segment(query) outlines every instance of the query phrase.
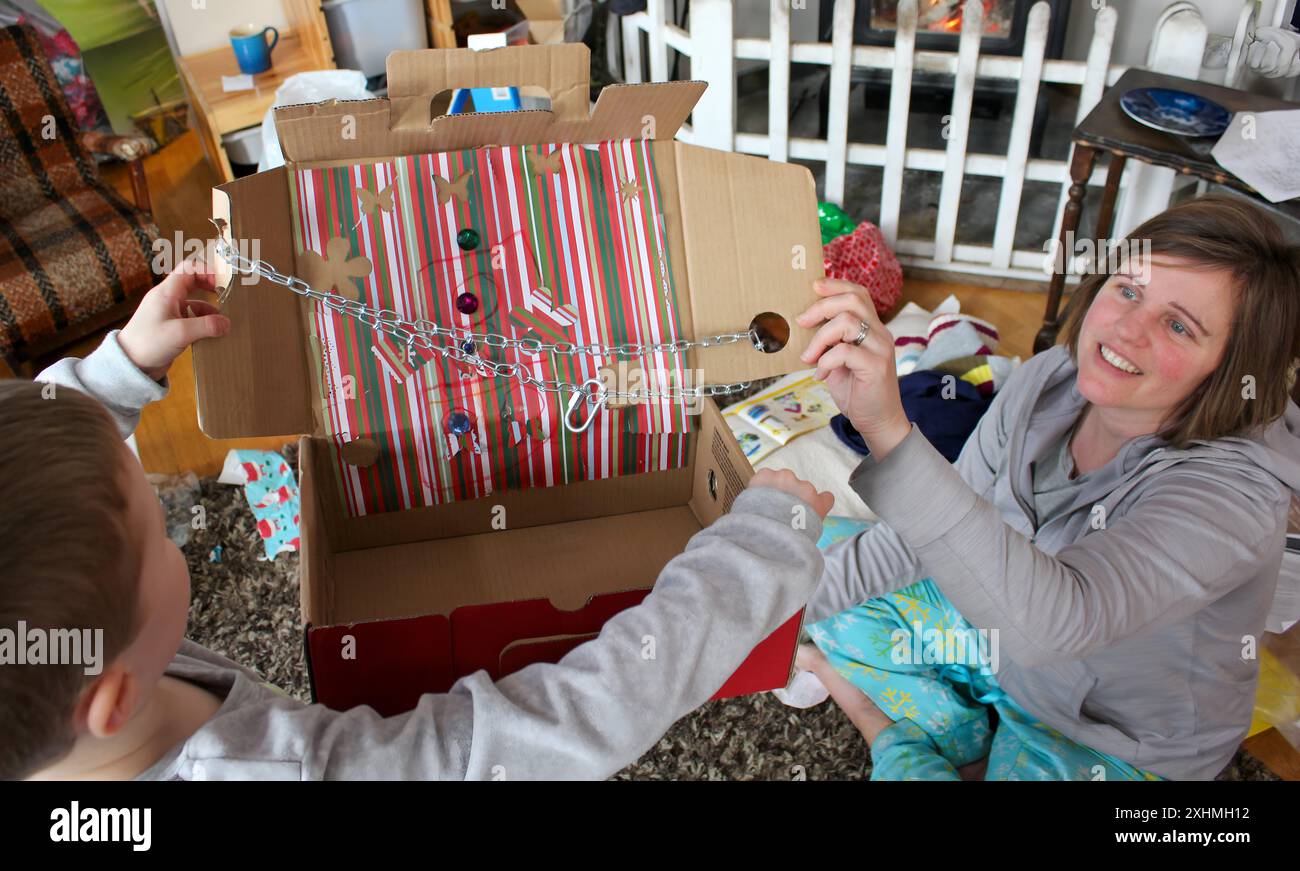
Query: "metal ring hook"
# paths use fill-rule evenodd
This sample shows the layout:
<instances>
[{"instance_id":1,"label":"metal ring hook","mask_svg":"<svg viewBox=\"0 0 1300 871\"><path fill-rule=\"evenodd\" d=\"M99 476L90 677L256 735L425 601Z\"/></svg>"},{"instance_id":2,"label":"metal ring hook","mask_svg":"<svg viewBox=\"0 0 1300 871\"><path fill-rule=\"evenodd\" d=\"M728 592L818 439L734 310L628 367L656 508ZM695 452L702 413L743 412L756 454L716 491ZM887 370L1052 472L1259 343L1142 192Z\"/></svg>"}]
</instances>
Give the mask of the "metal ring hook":
<instances>
[{"instance_id":1,"label":"metal ring hook","mask_svg":"<svg viewBox=\"0 0 1300 871\"><path fill-rule=\"evenodd\" d=\"M602 382L595 377L584 382L581 386L581 390L575 391L568 401L563 419L564 426L571 433L579 434L586 431L594 421L596 417L609 398L602 389ZM592 406L585 420L579 425L573 424L573 414L584 400L588 406Z\"/></svg>"},{"instance_id":2,"label":"metal ring hook","mask_svg":"<svg viewBox=\"0 0 1300 871\"><path fill-rule=\"evenodd\" d=\"M234 287L239 270L231 254L236 254L233 247L226 238L226 232L229 225L226 220L218 218L208 218L209 222L216 228L217 234L214 244L216 255L224 260L230 268L230 280L226 287L216 289L219 306L224 307ZM205 247L205 258L207 252Z\"/></svg>"}]
</instances>

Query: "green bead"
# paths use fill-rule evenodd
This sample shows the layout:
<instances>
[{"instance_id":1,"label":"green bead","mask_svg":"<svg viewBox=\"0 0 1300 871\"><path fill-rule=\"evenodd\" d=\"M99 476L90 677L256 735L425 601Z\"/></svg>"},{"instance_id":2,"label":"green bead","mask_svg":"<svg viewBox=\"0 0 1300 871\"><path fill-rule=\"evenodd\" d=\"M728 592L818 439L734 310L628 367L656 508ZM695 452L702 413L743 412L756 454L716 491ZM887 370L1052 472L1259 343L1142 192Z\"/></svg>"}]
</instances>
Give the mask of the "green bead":
<instances>
[{"instance_id":1,"label":"green bead","mask_svg":"<svg viewBox=\"0 0 1300 871\"><path fill-rule=\"evenodd\" d=\"M456 239L458 245L462 250L471 251L478 247L480 240L479 234L474 230L469 227L458 232Z\"/></svg>"}]
</instances>

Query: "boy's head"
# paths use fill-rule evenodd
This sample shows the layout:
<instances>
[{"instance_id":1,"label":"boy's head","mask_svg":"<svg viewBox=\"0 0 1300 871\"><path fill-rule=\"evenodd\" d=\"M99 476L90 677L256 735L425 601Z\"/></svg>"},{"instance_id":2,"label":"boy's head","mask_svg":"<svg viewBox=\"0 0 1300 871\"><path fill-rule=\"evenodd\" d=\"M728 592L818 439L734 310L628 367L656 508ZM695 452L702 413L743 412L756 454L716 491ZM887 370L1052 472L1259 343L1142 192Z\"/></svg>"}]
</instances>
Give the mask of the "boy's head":
<instances>
[{"instance_id":1,"label":"boy's head","mask_svg":"<svg viewBox=\"0 0 1300 871\"><path fill-rule=\"evenodd\" d=\"M181 641L188 611L189 577L183 556L166 535L162 509L138 462L126 447L111 417L96 401L72 388L14 380L0 381L0 631L9 630L14 643L33 651L29 639L53 637L53 630L103 630L98 670L84 662L51 664L55 650L49 646L45 664L17 664L12 652L0 659L0 780L26 777L66 756L80 740L106 739L116 733L147 700Z\"/></svg>"}]
</instances>

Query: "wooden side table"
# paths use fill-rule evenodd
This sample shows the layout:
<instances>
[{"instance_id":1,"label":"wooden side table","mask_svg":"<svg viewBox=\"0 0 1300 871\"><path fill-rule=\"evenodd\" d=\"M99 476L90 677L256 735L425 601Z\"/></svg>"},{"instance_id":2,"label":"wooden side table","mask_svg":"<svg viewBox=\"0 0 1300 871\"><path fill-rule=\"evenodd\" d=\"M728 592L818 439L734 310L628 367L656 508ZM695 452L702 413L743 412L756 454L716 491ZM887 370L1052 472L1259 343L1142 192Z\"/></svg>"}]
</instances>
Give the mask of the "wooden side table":
<instances>
[{"instance_id":1,"label":"wooden side table","mask_svg":"<svg viewBox=\"0 0 1300 871\"><path fill-rule=\"evenodd\" d=\"M1233 112L1260 112L1300 108L1298 104L1197 81L1131 68L1111 87L1073 133L1074 151L1069 172L1072 181L1058 239L1059 253L1050 285L1043 323L1034 341L1034 354L1052 347L1059 331L1058 312L1066 275L1060 268L1071 260L1065 242L1076 234L1088 183L1097 157L1105 151L1111 155L1095 229L1096 251L1102 256L1112 230L1114 207L1124 166L1129 157L1238 189L1269 208L1300 220L1300 199L1274 204L1262 199L1252 188L1219 166L1209 154L1210 141L1189 140L1149 128L1128 117L1118 105L1122 95L1133 88L1160 87L1185 91L1211 99Z\"/></svg>"},{"instance_id":2,"label":"wooden side table","mask_svg":"<svg viewBox=\"0 0 1300 871\"><path fill-rule=\"evenodd\" d=\"M318 38L313 34L285 30L272 56L272 69L253 77L254 89L228 92L223 90L222 77L241 74L230 46L207 52L177 58L177 67L198 123L198 133L206 152L224 181L234 180L231 165L221 141L224 135L262 123L265 113L273 103L276 90L289 77L299 72L335 68L332 58L323 58Z\"/></svg>"}]
</instances>

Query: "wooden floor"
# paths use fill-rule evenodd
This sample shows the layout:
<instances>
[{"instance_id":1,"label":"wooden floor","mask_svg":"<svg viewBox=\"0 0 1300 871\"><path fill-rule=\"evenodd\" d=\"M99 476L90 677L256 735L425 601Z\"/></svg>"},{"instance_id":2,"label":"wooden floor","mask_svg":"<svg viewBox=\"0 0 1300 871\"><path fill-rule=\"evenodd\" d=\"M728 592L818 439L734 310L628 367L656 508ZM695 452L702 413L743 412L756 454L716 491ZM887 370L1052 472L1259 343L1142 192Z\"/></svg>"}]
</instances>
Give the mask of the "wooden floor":
<instances>
[{"instance_id":1,"label":"wooden floor","mask_svg":"<svg viewBox=\"0 0 1300 871\"><path fill-rule=\"evenodd\" d=\"M171 393L162 401L145 408L136 438L142 462L147 471L166 473L192 471L201 476L216 475L231 447L276 448L297 437L293 434L259 439L213 440L206 437L198 426L191 354L187 352L171 367ZM196 136L190 132L147 159L146 167L156 222L163 236L173 240L178 230L184 239L208 239L212 234L207 219L211 211L211 188L218 180L206 162ZM1043 294L938 281L905 281L901 304L911 300L931 309L951 293L961 301L961 311L995 323L1001 335L1000 354L1028 359L1043 313ZM1246 747L1280 776L1288 780L1300 780L1300 755L1272 728L1249 740ZM89 338L68 350L72 356L84 356L97 346L102 334ZM129 198L130 186L125 173L116 173L109 179Z\"/></svg>"}]
</instances>

